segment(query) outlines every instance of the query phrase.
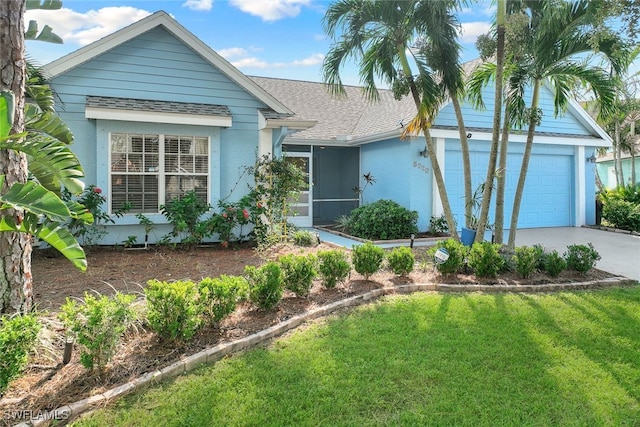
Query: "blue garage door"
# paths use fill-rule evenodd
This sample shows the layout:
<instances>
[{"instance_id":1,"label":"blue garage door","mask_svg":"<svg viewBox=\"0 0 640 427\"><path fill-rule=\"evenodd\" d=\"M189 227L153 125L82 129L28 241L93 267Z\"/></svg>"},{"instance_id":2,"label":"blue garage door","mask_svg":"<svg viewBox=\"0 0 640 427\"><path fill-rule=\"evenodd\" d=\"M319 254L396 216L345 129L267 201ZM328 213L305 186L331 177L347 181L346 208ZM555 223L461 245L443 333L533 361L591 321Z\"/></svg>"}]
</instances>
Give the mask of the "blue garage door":
<instances>
[{"instance_id":1,"label":"blue garage door","mask_svg":"<svg viewBox=\"0 0 640 427\"><path fill-rule=\"evenodd\" d=\"M562 155L532 154L520 210L518 228L558 227L572 225L571 216L573 209L572 174L572 156ZM445 178L448 193L454 214L458 222L459 227L464 224L464 188L462 158L460 151L446 151L446 173ZM505 219L506 227L509 224L521 161L521 154L509 155L508 162ZM488 162L488 153L471 152L471 161L474 168L473 181L473 188L483 181L486 173L485 166ZM490 222L494 222L494 210L492 206Z\"/></svg>"}]
</instances>

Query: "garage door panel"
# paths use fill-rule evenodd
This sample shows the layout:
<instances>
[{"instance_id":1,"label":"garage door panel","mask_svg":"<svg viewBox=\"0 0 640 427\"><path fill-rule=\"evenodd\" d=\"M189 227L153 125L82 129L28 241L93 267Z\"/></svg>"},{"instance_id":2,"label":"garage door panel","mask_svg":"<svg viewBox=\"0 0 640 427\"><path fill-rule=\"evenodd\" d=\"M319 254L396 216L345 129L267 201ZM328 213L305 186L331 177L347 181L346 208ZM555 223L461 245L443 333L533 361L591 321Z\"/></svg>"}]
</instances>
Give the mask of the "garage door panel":
<instances>
[{"instance_id":1,"label":"garage door panel","mask_svg":"<svg viewBox=\"0 0 640 427\"><path fill-rule=\"evenodd\" d=\"M572 171L572 156L560 155L533 154L530 160L524 194L522 199L518 224L518 228L526 228L568 226L572 225L571 217L573 196ZM464 222L464 187L462 157L460 151L447 151L445 168L446 172L445 179L452 209L460 227ZM505 198L505 222L509 224L521 163L522 155L518 154L508 155ZM473 161L474 189L480 181L477 177L486 175L486 165L488 161L488 153L472 153L471 157ZM490 222L494 222L495 196L493 199Z\"/></svg>"}]
</instances>

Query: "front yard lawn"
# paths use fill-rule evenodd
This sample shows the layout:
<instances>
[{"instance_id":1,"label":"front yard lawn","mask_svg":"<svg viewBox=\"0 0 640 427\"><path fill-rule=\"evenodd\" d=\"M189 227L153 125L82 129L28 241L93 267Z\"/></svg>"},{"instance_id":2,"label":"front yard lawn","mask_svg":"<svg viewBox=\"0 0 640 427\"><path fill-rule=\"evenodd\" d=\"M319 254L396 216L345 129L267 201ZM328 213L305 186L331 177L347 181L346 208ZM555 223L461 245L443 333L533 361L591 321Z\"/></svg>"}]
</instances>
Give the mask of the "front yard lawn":
<instances>
[{"instance_id":1,"label":"front yard lawn","mask_svg":"<svg viewBox=\"0 0 640 427\"><path fill-rule=\"evenodd\" d=\"M259 348L229 358L149 390L129 396L79 422L83 426L158 425L193 426L210 425L301 426L305 425L350 426L376 425L535 426L559 425L582 426L637 426L640 418L640 287L547 294L480 294L418 293L406 296L392 296L309 325L273 342L268 348Z\"/></svg>"}]
</instances>

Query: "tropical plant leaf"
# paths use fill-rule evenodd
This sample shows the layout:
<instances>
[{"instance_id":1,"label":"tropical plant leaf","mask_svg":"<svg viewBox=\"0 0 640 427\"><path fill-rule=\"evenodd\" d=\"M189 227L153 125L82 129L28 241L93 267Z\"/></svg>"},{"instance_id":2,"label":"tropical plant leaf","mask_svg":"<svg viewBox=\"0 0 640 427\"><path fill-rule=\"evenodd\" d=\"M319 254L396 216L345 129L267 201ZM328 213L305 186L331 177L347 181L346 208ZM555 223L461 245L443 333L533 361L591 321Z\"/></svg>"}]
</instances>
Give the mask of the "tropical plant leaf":
<instances>
[{"instance_id":1,"label":"tropical plant leaf","mask_svg":"<svg viewBox=\"0 0 640 427\"><path fill-rule=\"evenodd\" d=\"M56 222L47 221L44 223L39 223L39 218L34 214L27 214L22 222L16 223L15 218L11 216L6 216L0 217L0 232L6 232L10 231L27 233L45 242L57 250L64 256L71 261L74 266L82 271L86 271L87 267L86 254L75 238L64 226Z\"/></svg>"},{"instance_id":2,"label":"tropical plant leaf","mask_svg":"<svg viewBox=\"0 0 640 427\"><path fill-rule=\"evenodd\" d=\"M11 129L13 125L14 113L14 105L15 97L12 91L0 91L0 137L4 137L8 136Z\"/></svg>"},{"instance_id":3,"label":"tropical plant leaf","mask_svg":"<svg viewBox=\"0 0 640 427\"><path fill-rule=\"evenodd\" d=\"M44 216L52 221L63 222L67 220L71 214L65 203L55 194L34 181L29 181L25 183L14 183L5 194L0 195L0 209L17 208L34 214L40 216ZM0 188L4 185L5 175L0 175Z\"/></svg>"},{"instance_id":4,"label":"tropical plant leaf","mask_svg":"<svg viewBox=\"0 0 640 427\"><path fill-rule=\"evenodd\" d=\"M80 179L84 177L84 172L77 157L67 145L54 138L40 134L31 134L30 137L19 143L13 139L4 141L0 140L0 149L13 149L26 153L29 161L29 171L33 174L43 187L58 194L62 185L75 195L84 189L84 184Z\"/></svg>"},{"instance_id":5,"label":"tropical plant leaf","mask_svg":"<svg viewBox=\"0 0 640 427\"><path fill-rule=\"evenodd\" d=\"M66 200L65 203L71 214L71 218L81 221L87 224L93 224L94 220L93 216L85 206L75 201L71 200Z\"/></svg>"},{"instance_id":6,"label":"tropical plant leaf","mask_svg":"<svg viewBox=\"0 0 640 427\"><path fill-rule=\"evenodd\" d=\"M35 105L31 104L27 104L25 107L25 128L29 131L36 131L40 133L44 133L66 144L71 144L73 141L73 135L70 129L58 115L51 111L43 111Z\"/></svg>"}]
</instances>

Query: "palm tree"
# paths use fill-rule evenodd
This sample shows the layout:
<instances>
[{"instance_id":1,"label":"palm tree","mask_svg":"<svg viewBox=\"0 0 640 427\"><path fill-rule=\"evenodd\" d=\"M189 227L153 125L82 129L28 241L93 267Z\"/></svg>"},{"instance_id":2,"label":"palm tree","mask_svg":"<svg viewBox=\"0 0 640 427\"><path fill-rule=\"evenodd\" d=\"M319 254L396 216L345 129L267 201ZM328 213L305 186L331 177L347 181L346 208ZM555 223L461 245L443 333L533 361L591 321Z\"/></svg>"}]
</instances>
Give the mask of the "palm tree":
<instances>
[{"instance_id":1,"label":"palm tree","mask_svg":"<svg viewBox=\"0 0 640 427\"><path fill-rule=\"evenodd\" d=\"M391 86L406 88L413 98L418 112L418 125L424 136L443 209L452 237L458 238L456 228L435 147L428 126L435 116L438 106L444 101L444 87L455 87L456 72L460 77L457 43L457 21L451 12L455 5L455 1L383 0L340 0L330 5L323 20L325 32L335 40L339 29L343 31L341 39L333 44L323 63L323 78L334 94L345 94L339 71L344 62L352 58L359 60L359 72L365 95L377 100L376 76ZM428 59L420 54L420 49L410 49L419 36L424 38L433 50L442 56L438 59L439 69L430 68ZM415 78L406 52L412 56L417 73ZM443 80L451 80L450 84L441 84ZM436 69L442 80L437 80Z\"/></svg>"},{"instance_id":2,"label":"palm tree","mask_svg":"<svg viewBox=\"0 0 640 427\"><path fill-rule=\"evenodd\" d=\"M509 95L510 105L506 106L516 112L524 110L524 95L526 87L532 87L532 99L528 111L528 129L521 169L518 180L510 225L508 244L509 248L514 248L519 213L536 126L541 120L541 111L539 107L540 88L546 82L553 88L555 112L556 116L567 107L569 93L574 82L579 81L589 86L600 100L604 112L609 110L615 96L615 85L604 70L581 61L578 56L596 50L602 54L616 71L620 72L626 65L626 54L620 51L619 39L611 35L607 36L603 34L595 41L591 29L596 8L600 7L599 2L583 0L572 2L545 0L523 2L530 14L532 35L531 44L519 62L513 65L515 70L509 84Z\"/></svg>"}]
</instances>

